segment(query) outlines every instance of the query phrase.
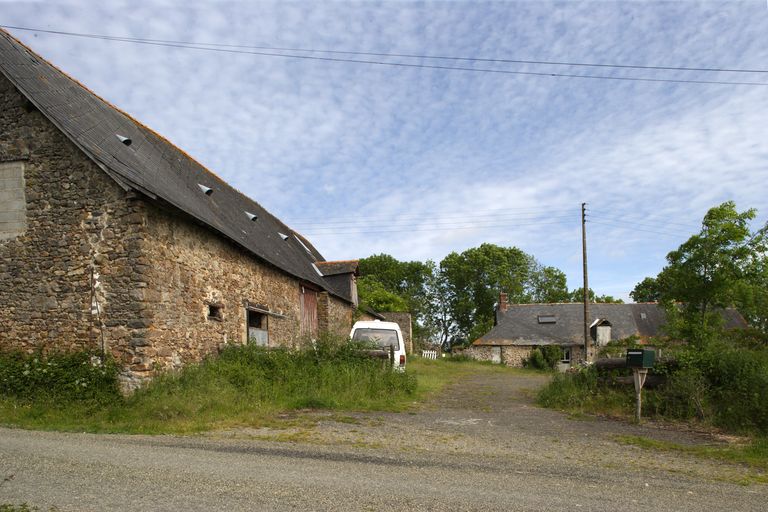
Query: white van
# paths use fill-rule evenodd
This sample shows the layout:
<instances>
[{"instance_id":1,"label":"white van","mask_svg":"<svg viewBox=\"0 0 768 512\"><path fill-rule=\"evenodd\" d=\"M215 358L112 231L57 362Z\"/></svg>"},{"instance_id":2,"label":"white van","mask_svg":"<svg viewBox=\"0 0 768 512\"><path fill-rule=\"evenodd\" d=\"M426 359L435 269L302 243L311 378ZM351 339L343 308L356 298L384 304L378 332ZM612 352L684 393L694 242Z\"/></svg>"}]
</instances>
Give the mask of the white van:
<instances>
[{"instance_id":1,"label":"white van","mask_svg":"<svg viewBox=\"0 0 768 512\"><path fill-rule=\"evenodd\" d=\"M389 352L391 346L393 349L394 357L392 362L394 370L405 371L406 361L406 354L405 345L399 325L393 322L376 321L359 321L354 324L349 337L354 341L369 342L374 344L377 348Z\"/></svg>"}]
</instances>

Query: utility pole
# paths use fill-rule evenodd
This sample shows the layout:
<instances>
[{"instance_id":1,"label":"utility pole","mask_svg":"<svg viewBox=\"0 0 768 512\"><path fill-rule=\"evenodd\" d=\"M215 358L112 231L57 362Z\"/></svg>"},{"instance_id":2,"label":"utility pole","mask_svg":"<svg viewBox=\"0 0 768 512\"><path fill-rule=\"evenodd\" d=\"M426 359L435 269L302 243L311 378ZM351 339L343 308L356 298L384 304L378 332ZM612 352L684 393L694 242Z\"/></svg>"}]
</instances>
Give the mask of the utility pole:
<instances>
[{"instance_id":1,"label":"utility pole","mask_svg":"<svg viewBox=\"0 0 768 512\"><path fill-rule=\"evenodd\" d=\"M591 348L592 350L589 329L589 288L588 281L587 258L586 231L586 203L581 203L581 210L582 232L583 260L583 293L584 315L584 357L587 362L592 362Z\"/></svg>"}]
</instances>

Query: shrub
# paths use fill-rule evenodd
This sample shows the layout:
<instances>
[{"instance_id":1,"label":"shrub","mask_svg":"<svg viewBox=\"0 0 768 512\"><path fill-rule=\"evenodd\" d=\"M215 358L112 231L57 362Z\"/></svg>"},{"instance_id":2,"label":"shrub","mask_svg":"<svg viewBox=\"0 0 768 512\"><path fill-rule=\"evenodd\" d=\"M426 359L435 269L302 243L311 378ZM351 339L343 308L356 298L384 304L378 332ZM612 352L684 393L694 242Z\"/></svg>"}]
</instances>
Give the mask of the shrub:
<instances>
[{"instance_id":1,"label":"shrub","mask_svg":"<svg viewBox=\"0 0 768 512\"><path fill-rule=\"evenodd\" d=\"M109 401L119 398L117 375L118 371L117 366L111 358L107 358L103 363L100 358L91 352L53 353L49 354L37 353L30 355L18 352L0 352L0 394L23 400L50 399L60 401L83 400Z\"/></svg>"},{"instance_id":2,"label":"shrub","mask_svg":"<svg viewBox=\"0 0 768 512\"><path fill-rule=\"evenodd\" d=\"M680 348L676 352L673 363L661 360L653 372L667 376L667 382L657 389L645 389L644 394L644 414L684 420L695 419L707 422L733 432L768 434L768 350L755 343L735 344L727 337L728 342L716 341ZM632 413L634 401L632 385L613 386L615 380L604 374L598 380L596 370L589 368L573 375L557 376L539 395L540 403L545 406L569 409L575 408L599 412L622 410L627 416Z\"/></svg>"},{"instance_id":3,"label":"shrub","mask_svg":"<svg viewBox=\"0 0 768 512\"><path fill-rule=\"evenodd\" d=\"M523 362L525 367L543 370L550 370L555 368L562 359L563 355L563 351L561 347L556 345L546 345L539 348L534 348L531 352L530 357Z\"/></svg>"}]
</instances>

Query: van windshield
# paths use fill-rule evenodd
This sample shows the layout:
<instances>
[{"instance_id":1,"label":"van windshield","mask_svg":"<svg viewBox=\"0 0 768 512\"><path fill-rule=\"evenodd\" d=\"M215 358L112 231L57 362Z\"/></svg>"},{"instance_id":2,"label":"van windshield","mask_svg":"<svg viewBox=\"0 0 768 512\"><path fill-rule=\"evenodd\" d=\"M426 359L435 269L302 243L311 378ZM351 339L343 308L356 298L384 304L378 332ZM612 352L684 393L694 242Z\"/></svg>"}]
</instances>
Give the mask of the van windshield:
<instances>
[{"instance_id":1,"label":"van windshield","mask_svg":"<svg viewBox=\"0 0 768 512\"><path fill-rule=\"evenodd\" d=\"M396 350L400 350L397 331L388 329L364 328L359 328L354 331L352 339L356 341L370 342L381 348L388 348L391 346Z\"/></svg>"}]
</instances>

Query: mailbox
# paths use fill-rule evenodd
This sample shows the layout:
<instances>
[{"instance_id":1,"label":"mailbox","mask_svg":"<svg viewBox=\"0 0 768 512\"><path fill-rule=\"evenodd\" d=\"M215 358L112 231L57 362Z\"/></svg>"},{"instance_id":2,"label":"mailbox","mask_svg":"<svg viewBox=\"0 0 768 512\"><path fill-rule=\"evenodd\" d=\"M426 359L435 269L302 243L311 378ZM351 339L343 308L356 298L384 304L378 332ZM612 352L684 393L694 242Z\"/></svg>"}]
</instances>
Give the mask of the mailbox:
<instances>
[{"instance_id":1,"label":"mailbox","mask_svg":"<svg viewBox=\"0 0 768 512\"><path fill-rule=\"evenodd\" d=\"M655 351L651 349L627 349L626 360L627 367L634 368L652 368L655 360Z\"/></svg>"}]
</instances>

